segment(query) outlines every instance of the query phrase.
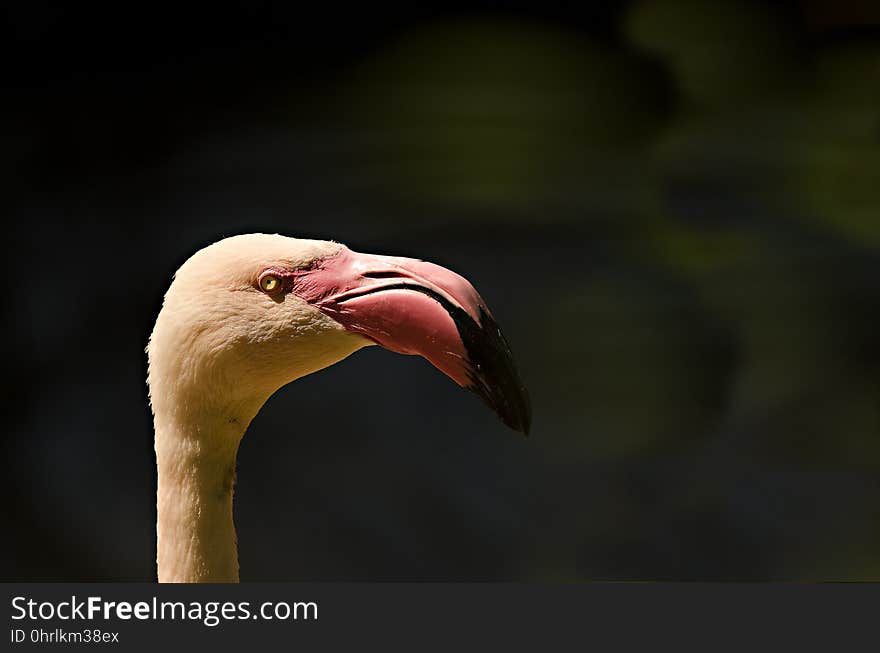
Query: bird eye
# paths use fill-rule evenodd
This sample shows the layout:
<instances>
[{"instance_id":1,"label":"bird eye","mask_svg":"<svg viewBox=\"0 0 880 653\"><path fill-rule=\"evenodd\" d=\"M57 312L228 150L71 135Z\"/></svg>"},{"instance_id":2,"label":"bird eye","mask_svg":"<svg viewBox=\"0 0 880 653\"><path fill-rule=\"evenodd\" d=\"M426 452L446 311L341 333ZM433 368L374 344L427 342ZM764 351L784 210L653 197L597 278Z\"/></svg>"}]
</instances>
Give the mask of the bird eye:
<instances>
[{"instance_id":1,"label":"bird eye","mask_svg":"<svg viewBox=\"0 0 880 653\"><path fill-rule=\"evenodd\" d=\"M261 289L266 292L273 292L277 290L280 286L280 281L278 277L272 274L269 274L262 276L259 282Z\"/></svg>"}]
</instances>

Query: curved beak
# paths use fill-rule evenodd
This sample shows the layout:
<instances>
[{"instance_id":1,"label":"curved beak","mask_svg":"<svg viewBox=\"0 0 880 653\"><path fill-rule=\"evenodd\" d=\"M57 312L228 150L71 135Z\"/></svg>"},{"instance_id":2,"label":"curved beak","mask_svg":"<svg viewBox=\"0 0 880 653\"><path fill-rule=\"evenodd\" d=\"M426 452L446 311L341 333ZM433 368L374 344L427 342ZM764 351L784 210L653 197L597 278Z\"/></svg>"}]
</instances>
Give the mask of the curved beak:
<instances>
[{"instance_id":1,"label":"curved beak","mask_svg":"<svg viewBox=\"0 0 880 653\"><path fill-rule=\"evenodd\" d=\"M422 356L461 386L479 395L509 427L527 434L531 424L531 411L528 393L516 370L510 346L481 297L466 279L441 266L414 259L356 253L344 247L339 254L322 260L310 269L297 271L293 292L335 320L348 330L362 335L391 351Z\"/></svg>"}]
</instances>

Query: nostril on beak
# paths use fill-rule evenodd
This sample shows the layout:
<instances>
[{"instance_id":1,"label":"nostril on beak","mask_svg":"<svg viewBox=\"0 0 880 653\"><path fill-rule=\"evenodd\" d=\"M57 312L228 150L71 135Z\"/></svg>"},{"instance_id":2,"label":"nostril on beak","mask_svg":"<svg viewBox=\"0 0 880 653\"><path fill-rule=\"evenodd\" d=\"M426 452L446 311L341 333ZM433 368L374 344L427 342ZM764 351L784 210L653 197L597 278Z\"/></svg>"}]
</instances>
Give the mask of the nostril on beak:
<instances>
[{"instance_id":1,"label":"nostril on beak","mask_svg":"<svg viewBox=\"0 0 880 653\"><path fill-rule=\"evenodd\" d=\"M385 271L369 272L363 273L362 276L366 278L377 279L382 279L401 278L406 276L396 271Z\"/></svg>"}]
</instances>

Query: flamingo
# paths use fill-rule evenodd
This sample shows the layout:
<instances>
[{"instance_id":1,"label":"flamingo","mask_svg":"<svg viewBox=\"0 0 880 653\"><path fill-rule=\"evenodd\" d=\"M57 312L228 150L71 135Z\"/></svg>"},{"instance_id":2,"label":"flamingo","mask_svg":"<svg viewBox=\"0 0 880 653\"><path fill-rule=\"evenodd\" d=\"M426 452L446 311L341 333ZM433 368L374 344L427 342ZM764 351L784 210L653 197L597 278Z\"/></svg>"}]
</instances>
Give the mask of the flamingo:
<instances>
[{"instance_id":1,"label":"flamingo","mask_svg":"<svg viewBox=\"0 0 880 653\"><path fill-rule=\"evenodd\" d=\"M358 253L337 242L294 238L273 234L247 234L228 237L197 251L178 269L168 289L147 346L149 399L153 415L157 472L157 569L159 582L239 582L236 532L233 521L233 496L237 452L245 430L268 398L283 385L334 364L363 347L377 344L397 353L421 355L460 386L478 394L509 427L528 434L531 418L529 398L515 368L509 345L481 297L466 279L438 265L414 259Z\"/></svg>"}]
</instances>

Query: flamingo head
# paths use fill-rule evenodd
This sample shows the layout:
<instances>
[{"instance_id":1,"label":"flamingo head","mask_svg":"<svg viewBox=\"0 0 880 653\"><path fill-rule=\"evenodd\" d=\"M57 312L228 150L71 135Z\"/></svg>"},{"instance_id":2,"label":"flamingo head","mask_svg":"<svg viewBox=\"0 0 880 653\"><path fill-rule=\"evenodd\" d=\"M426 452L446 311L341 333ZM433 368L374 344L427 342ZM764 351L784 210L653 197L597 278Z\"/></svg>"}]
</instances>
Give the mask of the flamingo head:
<instances>
[{"instance_id":1,"label":"flamingo head","mask_svg":"<svg viewBox=\"0 0 880 653\"><path fill-rule=\"evenodd\" d=\"M180 268L167 292L148 347L150 388L154 412L162 398L155 388L169 385L190 399L189 403L262 404L275 390L295 379L338 362L360 348L376 344L397 353L421 355L460 386L477 394L513 429L528 433L531 419L529 397L515 367L511 349L483 299L466 279L443 267L415 259L358 253L339 243L263 234L249 234L226 238L195 253Z\"/></svg>"}]
</instances>

